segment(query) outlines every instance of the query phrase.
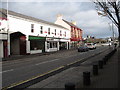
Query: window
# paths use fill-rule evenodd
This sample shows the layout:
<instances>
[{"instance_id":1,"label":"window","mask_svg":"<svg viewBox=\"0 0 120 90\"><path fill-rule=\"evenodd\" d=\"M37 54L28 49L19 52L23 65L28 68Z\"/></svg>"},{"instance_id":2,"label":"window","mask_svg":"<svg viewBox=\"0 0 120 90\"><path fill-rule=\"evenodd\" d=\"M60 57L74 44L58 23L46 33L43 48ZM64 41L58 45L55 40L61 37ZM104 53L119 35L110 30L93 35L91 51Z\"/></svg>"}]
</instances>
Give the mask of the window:
<instances>
[{"instance_id":1,"label":"window","mask_svg":"<svg viewBox=\"0 0 120 90\"><path fill-rule=\"evenodd\" d=\"M36 40L30 40L30 50L44 50L44 41Z\"/></svg>"},{"instance_id":2,"label":"window","mask_svg":"<svg viewBox=\"0 0 120 90\"><path fill-rule=\"evenodd\" d=\"M66 30L65 32L65 38L66 36Z\"/></svg>"},{"instance_id":3,"label":"window","mask_svg":"<svg viewBox=\"0 0 120 90\"><path fill-rule=\"evenodd\" d=\"M48 28L48 33L50 36L50 28Z\"/></svg>"},{"instance_id":4,"label":"window","mask_svg":"<svg viewBox=\"0 0 120 90\"><path fill-rule=\"evenodd\" d=\"M53 45L54 48L57 48L57 42L54 42Z\"/></svg>"},{"instance_id":5,"label":"window","mask_svg":"<svg viewBox=\"0 0 120 90\"><path fill-rule=\"evenodd\" d=\"M50 44L50 48L57 48L57 42L49 42Z\"/></svg>"},{"instance_id":6,"label":"window","mask_svg":"<svg viewBox=\"0 0 120 90\"><path fill-rule=\"evenodd\" d=\"M60 36L62 36L62 31L60 29Z\"/></svg>"},{"instance_id":7,"label":"window","mask_svg":"<svg viewBox=\"0 0 120 90\"><path fill-rule=\"evenodd\" d=\"M53 43L51 41L50 43L50 48L52 48L53 47Z\"/></svg>"},{"instance_id":8,"label":"window","mask_svg":"<svg viewBox=\"0 0 120 90\"><path fill-rule=\"evenodd\" d=\"M33 34L34 30L34 24L31 24L31 31Z\"/></svg>"},{"instance_id":9,"label":"window","mask_svg":"<svg viewBox=\"0 0 120 90\"><path fill-rule=\"evenodd\" d=\"M43 34L43 26L40 26L40 33Z\"/></svg>"},{"instance_id":10,"label":"window","mask_svg":"<svg viewBox=\"0 0 120 90\"><path fill-rule=\"evenodd\" d=\"M55 36L56 34L56 28L55 30Z\"/></svg>"}]
</instances>

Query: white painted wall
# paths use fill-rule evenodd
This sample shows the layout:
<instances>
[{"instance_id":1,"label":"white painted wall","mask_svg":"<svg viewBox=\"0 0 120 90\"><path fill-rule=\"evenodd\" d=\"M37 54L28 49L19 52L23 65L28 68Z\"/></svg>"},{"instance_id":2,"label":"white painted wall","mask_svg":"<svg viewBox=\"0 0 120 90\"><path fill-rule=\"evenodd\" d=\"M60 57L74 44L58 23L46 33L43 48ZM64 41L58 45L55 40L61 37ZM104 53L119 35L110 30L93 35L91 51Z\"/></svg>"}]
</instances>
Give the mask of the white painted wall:
<instances>
[{"instance_id":1,"label":"white painted wall","mask_svg":"<svg viewBox=\"0 0 120 90\"><path fill-rule=\"evenodd\" d=\"M3 58L4 57L3 46L3 41L1 40L7 40L7 35L8 37L7 31L7 27L8 29L7 24L7 20L1 20L0 18L0 58Z\"/></svg>"},{"instance_id":2,"label":"white painted wall","mask_svg":"<svg viewBox=\"0 0 120 90\"><path fill-rule=\"evenodd\" d=\"M0 58L3 58L3 41L0 40Z\"/></svg>"},{"instance_id":3,"label":"white painted wall","mask_svg":"<svg viewBox=\"0 0 120 90\"><path fill-rule=\"evenodd\" d=\"M27 53L31 53L30 50L30 41L26 41L26 45Z\"/></svg>"},{"instance_id":4,"label":"white painted wall","mask_svg":"<svg viewBox=\"0 0 120 90\"><path fill-rule=\"evenodd\" d=\"M34 21L20 18L14 16L10 16L9 14L9 29L11 33L14 32L20 31L21 32L26 35L41 36L46 37L47 34L47 37L64 38L70 38L70 31L69 30L58 27L51 25L43 23L38 22L40 23ZM58 35L58 32L59 34L61 29L62 31L62 35L66 30L66 35L68 36L64 37L63 35L62 36ZM34 24L34 33L31 33L31 24ZM51 29L51 34L50 35L47 33L44 33L46 30L48 32L48 28L50 28ZM43 30L43 34L40 34L40 26L43 26ZM55 34L52 34L52 31L53 33L56 28L57 33L56 37Z\"/></svg>"},{"instance_id":5,"label":"white painted wall","mask_svg":"<svg viewBox=\"0 0 120 90\"><path fill-rule=\"evenodd\" d=\"M0 32L0 40L7 40L7 34L2 34L2 32Z\"/></svg>"},{"instance_id":6,"label":"white painted wall","mask_svg":"<svg viewBox=\"0 0 120 90\"><path fill-rule=\"evenodd\" d=\"M62 26L66 28L71 31L71 28L69 24L68 26L68 24L64 22L62 17L63 17L61 14L59 17L58 15L56 22L55 20L55 24L61 25Z\"/></svg>"},{"instance_id":7,"label":"white painted wall","mask_svg":"<svg viewBox=\"0 0 120 90\"><path fill-rule=\"evenodd\" d=\"M1 20L0 18L0 29L2 32L3 28L6 32L7 28L7 20Z\"/></svg>"},{"instance_id":8,"label":"white painted wall","mask_svg":"<svg viewBox=\"0 0 120 90\"><path fill-rule=\"evenodd\" d=\"M10 15L9 16L8 18L9 22L9 33L18 32L20 32L26 35L28 41L28 36L30 35L34 36L49 37L59 38L70 39L71 34L70 36L70 30L55 26L43 23L30 20L21 18L19 17L14 16ZM31 53L30 50L30 42L27 42L27 43L26 47L27 45L26 51L27 53ZM34 24L34 31L32 34L31 29L31 24ZM43 26L43 34L40 33L40 26ZM48 32L48 28L50 28L50 36L47 32L46 34L45 31ZM60 36L60 29L62 32L62 36ZM52 34L52 32L55 33L55 28L56 30L56 35L54 34ZM65 31L66 33L66 38L64 35ZM53 49L52 51L54 51Z\"/></svg>"}]
</instances>

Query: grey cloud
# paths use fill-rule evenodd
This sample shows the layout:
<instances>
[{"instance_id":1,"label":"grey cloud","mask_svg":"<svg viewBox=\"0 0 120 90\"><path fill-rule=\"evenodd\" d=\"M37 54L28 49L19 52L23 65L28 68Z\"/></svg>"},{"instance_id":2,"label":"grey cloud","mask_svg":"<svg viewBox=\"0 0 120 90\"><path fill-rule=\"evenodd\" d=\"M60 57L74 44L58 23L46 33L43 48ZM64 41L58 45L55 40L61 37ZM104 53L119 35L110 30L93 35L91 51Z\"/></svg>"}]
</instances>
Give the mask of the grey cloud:
<instances>
[{"instance_id":1,"label":"grey cloud","mask_svg":"<svg viewBox=\"0 0 120 90\"><path fill-rule=\"evenodd\" d=\"M9 10L12 10L26 15L34 17L48 21L53 22L56 20L56 15L60 13L61 14L63 14L64 19L68 20L69 21L74 20L76 21L78 26L84 30L84 35L91 34L89 35L94 35L98 37L101 37L110 36L110 31L108 31L108 24L107 26L108 19L100 17L101 16L98 16L93 3L87 2L15 2L13 3L9 3ZM3 3L3 5L5 8L7 7L5 7L6 3Z\"/></svg>"}]
</instances>

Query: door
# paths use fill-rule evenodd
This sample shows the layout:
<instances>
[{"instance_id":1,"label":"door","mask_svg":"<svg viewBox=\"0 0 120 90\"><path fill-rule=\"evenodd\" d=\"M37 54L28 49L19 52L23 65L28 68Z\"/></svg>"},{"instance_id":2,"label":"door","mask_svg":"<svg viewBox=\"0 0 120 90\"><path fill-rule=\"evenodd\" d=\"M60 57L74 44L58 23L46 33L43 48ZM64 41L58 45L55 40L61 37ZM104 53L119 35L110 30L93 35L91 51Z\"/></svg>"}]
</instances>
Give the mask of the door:
<instances>
[{"instance_id":1,"label":"door","mask_svg":"<svg viewBox=\"0 0 120 90\"><path fill-rule=\"evenodd\" d=\"M8 57L8 49L7 40L6 40L4 41L3 42L3 48L4 58Z\"/></svg>"},{"instance_id":2,"label":"door","mask_svg":"<svg viewBox=\"0 0 120 90\"><path fill-rule=\"evenodd\" d=\"M20 40L20 55L25 55L26 53L26 40Z\"/></svg>"}]
</instances>

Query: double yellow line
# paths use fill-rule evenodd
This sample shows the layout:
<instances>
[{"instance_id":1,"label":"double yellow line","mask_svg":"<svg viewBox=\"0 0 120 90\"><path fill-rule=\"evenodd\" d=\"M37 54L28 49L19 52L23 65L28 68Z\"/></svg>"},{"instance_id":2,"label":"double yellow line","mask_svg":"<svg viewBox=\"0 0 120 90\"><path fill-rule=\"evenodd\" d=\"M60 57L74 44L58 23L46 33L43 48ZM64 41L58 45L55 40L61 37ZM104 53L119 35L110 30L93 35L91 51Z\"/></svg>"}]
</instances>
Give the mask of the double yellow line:
<instances>
[{"instance_id":1,"label":"double yellow line","mask_svg":"<svg viewBox=\"0 0 120 90\"><path fill-rule=\"evenodd\" d=\"M20 85L26 83L30 81L41 77L49 74L56 71L66 67L67 66L69 66L81 61L82 60L84 60L94 56L103 52L107 50L104 50L96 54L94 54L87 58L80 59L74 62L70 63L65 66L61 66L57 68L47 72L43 74L41 74L37 76L35 76L27 80L21 81L20 82L11 84L10 86L4 87L1 89L4 90L9 89Z\"/></svg>"},{"instance_id":2,"label":"double yellow line","mask_svg":"<svg viewBox=\"0 0 120 90\"><path fill-rule=\"evenodd\" d=\"M14 83L7 87L3 87L2 90L4 90L12 88L20 85L30 81L41 77L56 71L61 69L65 67L66 66L61 66L57 68L47 72L43 74L41 74L37 76L35 76L27 80L21 81L17 83Z\"/></svg>"}]
</instances>

